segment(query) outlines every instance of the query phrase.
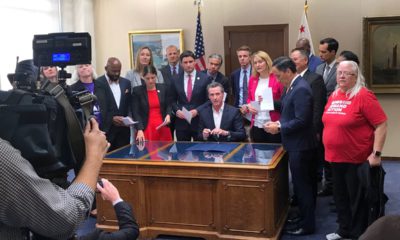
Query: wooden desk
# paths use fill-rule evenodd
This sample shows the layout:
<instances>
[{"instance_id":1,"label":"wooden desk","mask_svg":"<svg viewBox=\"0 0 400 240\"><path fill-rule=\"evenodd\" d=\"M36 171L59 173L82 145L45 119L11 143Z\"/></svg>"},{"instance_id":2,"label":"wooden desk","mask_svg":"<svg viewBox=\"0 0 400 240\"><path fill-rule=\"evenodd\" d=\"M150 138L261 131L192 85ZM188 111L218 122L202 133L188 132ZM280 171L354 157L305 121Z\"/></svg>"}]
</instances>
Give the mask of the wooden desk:
<instances>
[{"instance_id":1,"label":"wooden desk","mask_svg":"<svg viewBox=\"0 0 400 240\"><path fill-rule=\"evenodd\" d=\"M274 239L278 238L286 216L289 204L287 159L281 145L253 144L222 144L216 148L227 147L233 149L226 153L190 151L188 149L201 143L175 142L147 142L145 147L141 151L135 145L125 147L107 155L104 162L100 175L110 180L119 189L122 198L130 203L134 208L135 215L141 228L140 239L151 239L161 234L170 235L201 237L207 239ZM97 222L97 227L111 230L117 228L117 221L112 206L98 195L97 200L98 217Z\"/></svg>"}]
</instances>

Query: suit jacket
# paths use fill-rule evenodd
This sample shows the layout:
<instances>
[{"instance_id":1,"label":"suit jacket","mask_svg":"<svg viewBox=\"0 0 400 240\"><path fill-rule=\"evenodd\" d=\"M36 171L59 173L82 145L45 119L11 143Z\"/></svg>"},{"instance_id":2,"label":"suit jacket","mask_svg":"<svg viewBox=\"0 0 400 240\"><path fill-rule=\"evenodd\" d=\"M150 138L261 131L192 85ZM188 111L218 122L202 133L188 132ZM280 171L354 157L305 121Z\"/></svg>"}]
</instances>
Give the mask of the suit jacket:
<instances>
[{"instance_id":1,"label":"suit jacket","mask_svg":"<svg viewBox=\"0 0 400 240\"><path fill-rule=\"evenodd\" d=\"M188 110L197 109L198 113L201 109L201 106L208 101L207 86L210 82L210 81L204 73L197 71L196 70L196 74L191 98L188 102L184 87L184 72L177 76L179 77L174 78L172 86L173 91L172 96L172 106L173 112L180 110L184 107ZM175 130L186 130L190 129L197 132L198 130L198 117L196 117L191 120L190 126L187 121L183 119L176 118L175 125Z\"/></svg>"},{"instance_id":2,"label":"suit jacket","mask_svg":"<svg viewBox=\"0 0 400 240\"><path fill-rule=\"evenodd\" d=\"M327 77L327 79L324 79L324 81L326 88L327 92L327 96L328 98L335 89L337 83L336 82L336 71L338 63L336 62L330 71ZM316 73L322 76L323 76L326 64L327 63L323 63L319 65L316 70Z\"/></svg>"},{"instance_id":3,"label":"suit jacket","mask_svg":"<svg viewBox=\"0 0 400 240\"><path fill-rule=\"evenodd\" d=\"M132 91L132 109L134 121L135 120L139 122L136 126L137 130L143 130L147 127L149 119L149 104L147 90L145 83L144 85L134 87ZM162 116L162 120L164 120L167 114L171 114L171 107L169 95L167 88L164 84L156 84L157 93L158 97Z\"/></svg>"},{"instance_id":4,"label":"suit jacket","mask_svg":"<svg viewBox=\"0 0 400 240\"><path fill-rule=\"evenodd\" d=\"M163 66L160 70L164 79L164 83L168 86L169 89L171 87L173 80L173 74L172 76L170 65ZM183 68L180 66L179 65L178 71L178 75L183 74Z\"/></svg>"},{"instance_id":5,"label":"suit jacket","mask_svg":"<svg viewBox=\"0 0 400 240\"><path fill-rule=\"evenodd\" d=\"M318 66L323 63L321 59L319 59L321 58L312 54L311 55L309 58L308 63L308 68L310 71L315 73L317 66Z\"/></svg>"},{"instance_id":6,"label":"suit jacket","mask_svg":"<svg viewBox=\"0 0 400 240\"><path fill-rule=\"evenodd\" d=\"M230 132L230 137L222 136L219 137L218 141L222 142L227 141L237 142L244 141L246 135L243 124L243 120L240 111L236 108L225 103L224 107L221 120L220 129L222 129ZM199 139L203 139L203 134L202 136L203 129L207 128L213 130L215 127L212 108L212 104L208 104L207 106L202 109L199 113ZM208 141L216 141L218 140L211 136L208 139Z\"/></svg>"},{"instance_id":7,"label":"suit jacket","mask_svg":"<svg viewBox=\"0 0 400 240\"><path fill-rule=\"evenodd\" d=\"M310 85L312 90L313 100L313 123L316 133L321 133L322 131L323 126L322 121L322 114L323 114L327 99L326 88L322 76L318 74L314 73L309 70L308 70L304 73L303 77Z\"/></svg>"},{"instance_id":8,"label":"suit jacket","mask_svg":"<svg viewBox=\"0 0 400 240\"><path fill-rule=\"evenodd\" d=\"M240 85L240 76L241 68L238 68L232 72L230 77L231 81L230 80L232 87L232 93L234 96L234 105L235 107L239 107ZM246 99L244 99L244 102L246 102ZM250 69L250 74L251 72L251 67ZM251 74L250 75L251 77Z\"/></svg>"},{"instance_id":9,"label":"suit jacket","mask_svg":"<svg viewBox=\"0 0 400 240\"><path fill-rule=\"evenodd\" d=\"M118 203L114 206L115 212L118 220L119 230L114 232L105 232L104 230L96 229L90 233L86 235L82 236L77 239L82 240L126 240L137 239L139 235L139 228L137 223L132 213L132 210L129 204L123 201Z\"/></svg>"},{"instance_id":10,"label":"suit jacket","mask_svg":"<svg viewBox=\"0 0 400 240\"><path fill-rule=\"evenodd\" d=\"M113 97L111 91L107 91L107 86L104 86L104 82L94 80L94 93L93 93L97 98L97 105L98 103L100 109L101 119L100 129L105 132L107 132L111 126L112 124L112 118L108 117L113 115L113 110L110 104L107 104L107 99L112 99ZM72 91L79 92L87 90L84 84L79 80L78 81L70 86L70 90Z\"/></svg>"},{"instance_id":11,"label":"suit jacket","mask_svg":"<svg viewBox=\"0 0 400 240\"><path fill-rule=\"evenodd\" d=\"M281 111L281 119L280 117L281 128L282 144L287 151L303 151L312 149L316 147L316 135L312 125L313 111L313 100L311 88L307 82L299 75L294 81L288 91L282 96Z\"/></svg>"},{"instance_id":12,"label":"suit jacket","mask_svg":"<svg viewBox=\"0 0 400 240\"><path fill-rule=\"evenodd\" d=\"M230 93L230 86L228 77L227 77L223 74L221 72L217 72L215 79L214 79L210 76L208 76L207 70L203 70L202 72L207 75L210 79L210 82L214 81L220 83L223 87L225 92L228 94Z\"/></svg>"},{"instance_id":13,"label":"suit jacket","mask_svg":"<svg viewBox=\"0 0 400 240\"><path fill-rule=\"evenodd\" d=\"M110 105L113 111L113 115L110 117L117 116L127 116L130 110L131 98L131 84L129 80L124 78L120 77L119 81L119 85L121 90L121 97L119 105L119 109L112 94L112 91L105 76L104 75L95 80L105 83L100 85L100 88L105 87L106 87L105 91L110 91L110 93L112 97L113 98L105 102Z\"/></svg>"}]
</instances>

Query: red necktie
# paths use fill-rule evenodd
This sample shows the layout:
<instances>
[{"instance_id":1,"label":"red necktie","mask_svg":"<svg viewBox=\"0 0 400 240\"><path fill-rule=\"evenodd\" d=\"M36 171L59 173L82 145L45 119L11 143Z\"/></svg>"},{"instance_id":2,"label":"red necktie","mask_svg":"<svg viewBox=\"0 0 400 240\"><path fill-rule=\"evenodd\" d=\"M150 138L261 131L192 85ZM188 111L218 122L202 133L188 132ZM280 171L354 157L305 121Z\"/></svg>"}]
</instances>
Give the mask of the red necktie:
<instances>
[{"instance_id":1,"label":"red necktie","mask_svg":"<svg viewBox=\"0 0 400 240\"><path fill-rule=\"evenodd\" d=\"M188 102L190 102L192 94L192 81L191 74L188 75L187 91L187 98Z\"/></svg>"}]
</instances>

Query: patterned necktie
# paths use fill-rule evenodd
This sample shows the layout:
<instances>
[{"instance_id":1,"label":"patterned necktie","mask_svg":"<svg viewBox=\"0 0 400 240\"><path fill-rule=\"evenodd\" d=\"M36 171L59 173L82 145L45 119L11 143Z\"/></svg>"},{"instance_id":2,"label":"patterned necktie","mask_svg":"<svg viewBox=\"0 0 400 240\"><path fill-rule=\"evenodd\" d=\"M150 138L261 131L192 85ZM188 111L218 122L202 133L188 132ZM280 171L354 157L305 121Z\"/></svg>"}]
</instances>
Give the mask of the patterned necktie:
<instances>
[{"instance_id":1,"label":"patterned necktie","mask_svg":"<svg viewBox=\"0 0 400 240\"><path fill-rule=\"evenodd\" d=\"M242 78L243 86L243 95L242 104L245 104L247 102L248 94L247 76L247 70L243 70L243 80Z\"/></svg>"},{"instance_id":2,"label":"patterned necktie","mask_svg":"<svg viewBox=\"0 0 400 240\"><path fill-rule=\"evenodd\" d=\"M328 65L326 65L325 70L323 77L325 84L327 82L328 74L329 76L330 66Z\"/></svg>"},{"instance_id":3,"label":"patterned necktie","mask_svg":"<svg viewBox=\"0 0 400 240\"><path fill-rule=\"evenodd\" d=\"M190 102L192 94L192 81L191 74L188 75L187 91L187 98L188 102Z\"/></svg>"},{"instance_id":4,"label":"patterned necktie","mask_svg":"<svg viewBox=\"0 0 400 240\"><path fill-rule=\"evenodd\" d=\"M175 76L177 75L176 66L173 66L173 68L172 75Z\"/></svg>"}]
</instances>

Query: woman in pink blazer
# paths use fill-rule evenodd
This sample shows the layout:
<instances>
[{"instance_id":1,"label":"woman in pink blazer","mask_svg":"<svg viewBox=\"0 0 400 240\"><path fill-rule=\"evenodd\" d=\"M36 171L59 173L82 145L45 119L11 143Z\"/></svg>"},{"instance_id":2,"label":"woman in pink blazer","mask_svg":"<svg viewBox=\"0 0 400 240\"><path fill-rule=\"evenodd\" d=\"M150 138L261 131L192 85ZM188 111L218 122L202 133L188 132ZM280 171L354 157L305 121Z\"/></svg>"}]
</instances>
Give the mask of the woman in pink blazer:
<instances>
[{"instance_id":1,"label":"woman in pink blazer","mask_svg":"<svg viewBox=\"0 0 400 240\"><path fill-rule=\"evenodd\" d=\"M242 113L245 113L247 118L251 118L250 133L251 142L280 143L281 141L280 134L273 135L268 133L264 130L265 124L269 121L278 121L280 117L280 99L283 93L283 86L271 71L272 65L272 60L266 52L262 51L258 51L252 55L252 75L249 80L248 89L248 95L247 104L242 106ZM256 101L260 103L263 101L262 96L270 89L272 93L274 110L264 110L258 111L251 103Z\"/></svg>"}]
</instances>

